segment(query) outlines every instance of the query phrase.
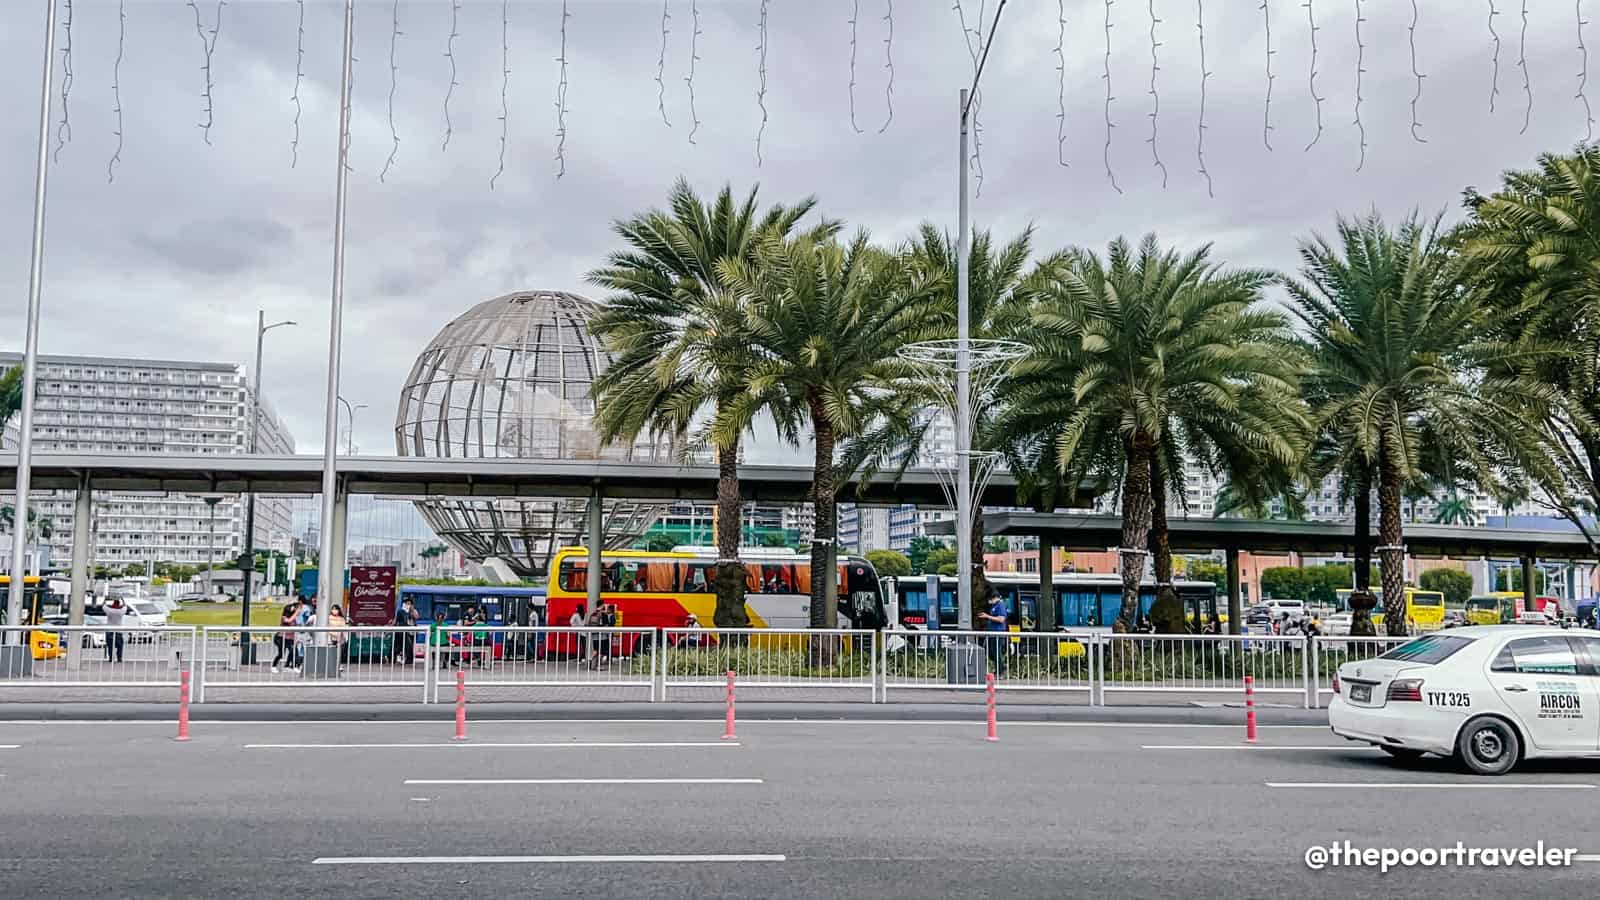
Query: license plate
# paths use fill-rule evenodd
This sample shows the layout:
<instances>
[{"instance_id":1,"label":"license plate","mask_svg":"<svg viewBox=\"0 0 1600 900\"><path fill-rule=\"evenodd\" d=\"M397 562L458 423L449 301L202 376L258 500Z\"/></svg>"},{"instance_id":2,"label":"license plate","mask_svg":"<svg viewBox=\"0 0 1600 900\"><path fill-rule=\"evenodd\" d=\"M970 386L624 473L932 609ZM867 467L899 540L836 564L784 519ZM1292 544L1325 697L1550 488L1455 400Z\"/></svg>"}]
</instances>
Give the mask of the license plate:
<instances>
[{"instance_id":1,"label":"license plate","mask_svg":"<svg viewBox=\"0 0 1600 900\"><path fill-rule=\"evenodd\" d=\"M1370 702L1372 689L1371 685L1356 685L1352 684L1350 688L1350 700L1356 702Z\"/></svg>"}]
</instances>

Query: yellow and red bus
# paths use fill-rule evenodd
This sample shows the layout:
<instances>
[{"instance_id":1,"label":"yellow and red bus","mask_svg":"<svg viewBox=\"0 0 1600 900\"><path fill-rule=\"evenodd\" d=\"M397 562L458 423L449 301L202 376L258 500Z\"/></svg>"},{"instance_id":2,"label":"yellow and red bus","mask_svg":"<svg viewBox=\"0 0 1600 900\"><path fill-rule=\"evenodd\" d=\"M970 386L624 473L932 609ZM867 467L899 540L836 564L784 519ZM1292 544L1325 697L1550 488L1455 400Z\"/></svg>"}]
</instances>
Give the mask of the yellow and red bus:
<instances>
[{"instance_id":1,"label":"yellow and red bus","mask_svg":"<svg viewBox=\"0 0 1600 900\"><path fill-rule=\"evenodd\" d=\"M600 601L616 605L618 628L682 628L692 613L702 627L711 628L716 604L714 584L717 556L711 548L679 548L669 552L633 551L603 551ZM739 553L746 575L746 611L752 627L803 628L810 624L810 557L785 549L746 548ZM876 629L886 625L883 596L875 568L864 558L845 556L838 561L838 627ZM588 550L579 546L558 550L552 562L546 600L546 622L557 627L568 623L580 604L588 606ZM552 641L559 652L572 652L572 647L562 648L553 634ZM631 653L631 648L623 645L621 653Z\"/></svg>"}]
</instances>

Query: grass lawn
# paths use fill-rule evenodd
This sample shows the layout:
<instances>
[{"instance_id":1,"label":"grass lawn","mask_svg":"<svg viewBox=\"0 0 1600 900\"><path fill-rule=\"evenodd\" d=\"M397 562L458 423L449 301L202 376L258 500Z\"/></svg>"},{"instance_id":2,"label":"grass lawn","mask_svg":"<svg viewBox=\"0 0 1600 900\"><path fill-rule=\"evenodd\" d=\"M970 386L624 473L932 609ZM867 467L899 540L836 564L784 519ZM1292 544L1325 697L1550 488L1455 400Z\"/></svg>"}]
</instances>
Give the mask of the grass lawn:
<instances>
[{"instance_id":1,"label":"grass lawn","mask_svg":"<svg viewBox=\"0 0 1600 900\"><path fill-rule=\"evenodd\" d=\"M236 602L223 603L187 603L169 616L169 623L174 625L219 626L237 626L240 622L241 604ZM253 626L277 626L283 602L280 598L263 603L252 603L250 621Z\"/></svg>"}]
</instances>

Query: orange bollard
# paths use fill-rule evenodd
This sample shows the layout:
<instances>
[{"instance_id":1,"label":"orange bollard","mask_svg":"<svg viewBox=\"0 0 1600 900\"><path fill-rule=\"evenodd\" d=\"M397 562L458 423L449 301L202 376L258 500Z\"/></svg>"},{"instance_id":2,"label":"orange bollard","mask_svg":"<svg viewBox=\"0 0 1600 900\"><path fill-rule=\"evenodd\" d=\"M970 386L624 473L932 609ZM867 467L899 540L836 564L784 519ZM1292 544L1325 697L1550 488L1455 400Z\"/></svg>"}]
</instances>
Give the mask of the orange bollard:
<instances>
[{"instance_id":1,"label":"orange bollard","mask_svg":"<svg viewBox=\"0 0 1600 900\"><path fill-rule=\"evenodd\" d=\"M736 740L735 713L735 673L732 669L726 672L727 680L725 733L722 737L723 740Z\"/></svg>"},{"instance_id":2,"label":"orange bollard","mask_svg":"<svg viewBox=\"0 0 1600 900\"><path fill-rule=\"evenodd\" d=\"M998 740L997 731L996 704L996 681L994 673L988 673L987 678L987 686L986 690L987 696L987 741L994 742Z\"/></svg>"},{"instance_id":3,"label":"orange bollard","mask_svg":"<svg viewBox=\"0 0 1600 900\"><path fill-rule=\"evenodd\" d=\"M1244 675L1246 712L1247 742L1254 744L1257 740L1257 726L1253 695L1253 675Z\"/></svg>"},{"instance_id":4,"label":"orange bollard","mask_svg":"<svg viewBox=\"0 0 1600 900\"><path fill-rule=\"evenodd\" d=\"M178 720L178 733L175 741L184 742L190 741L189 727L190 678L191 673L187 669L180 671L180 690Z\"/></svg>"},{"instance_id":5,"label":"orange bollard","mask_svg":"<svg viewBox=\"0 0 1600 900\"><path fill-rule=\"evenodd\" d=\"M457 741L463 741L467 739L466 730L466 706L465 671L457 670L457 691L455 717L455 734L453 739Z\"/></svg>"}]
</instances>

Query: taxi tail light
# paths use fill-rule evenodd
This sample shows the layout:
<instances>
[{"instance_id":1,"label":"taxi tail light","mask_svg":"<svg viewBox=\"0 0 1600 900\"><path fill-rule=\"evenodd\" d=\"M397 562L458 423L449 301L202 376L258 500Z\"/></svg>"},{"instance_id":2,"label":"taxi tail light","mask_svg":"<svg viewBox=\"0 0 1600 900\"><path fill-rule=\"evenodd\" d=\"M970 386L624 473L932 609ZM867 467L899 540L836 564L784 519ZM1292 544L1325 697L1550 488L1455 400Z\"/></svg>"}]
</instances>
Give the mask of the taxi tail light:
<instances>
[{"instance_id":1,"label":"taxi tail light","mask_svg":"<svg viewBox=\"0 0 1600 900\"><path fill-rule=\"evenodd\" d=\"M1399 701L1422 702L1422 691L1423 679L1412 678L1408 679L1396 679L1390 683L1386 698L1390 701Z\"/></svg>"},{"instance_id":2,"label":"taxi tail light","mask_svg":"<svg viewBox=\"0 0 1600 900\"><path fill-rule=\"evenodd\" d=\"M1341 686L1337 670L1335 671L1332 680L1332 693L1337 696L1341 694Z\"/></svg>"}]
</instances>

